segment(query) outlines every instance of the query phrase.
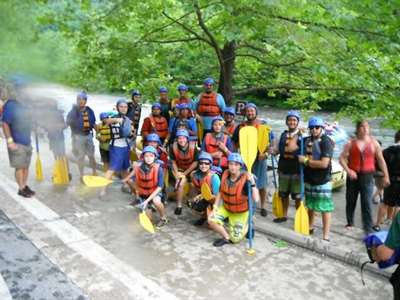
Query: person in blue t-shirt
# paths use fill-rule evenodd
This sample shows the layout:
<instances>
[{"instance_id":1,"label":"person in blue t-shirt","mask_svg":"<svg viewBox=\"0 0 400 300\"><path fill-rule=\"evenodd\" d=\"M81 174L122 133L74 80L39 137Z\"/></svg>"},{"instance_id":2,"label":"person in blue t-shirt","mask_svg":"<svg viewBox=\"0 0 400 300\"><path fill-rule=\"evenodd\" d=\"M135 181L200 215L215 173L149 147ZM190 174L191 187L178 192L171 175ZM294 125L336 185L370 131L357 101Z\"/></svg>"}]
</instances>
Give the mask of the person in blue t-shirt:
<instances>
[{"instance_id":1,"label":"person in blue t-shirt","mask_svg":"<svg viewBox=\"0 0 400 300\"><path fill-rule=\"evenodd\" d=\"M4 135L7 141L7 146L10 164L12 168L15 168L15 177L19 188L18 195L28 198L33 196L36 193L28 187L27 182L32 153L31 140L31 120L28 109L19 101L15 99L8 99L5 103L3 107L2 124Z\"/></svg>"}]
</instances>

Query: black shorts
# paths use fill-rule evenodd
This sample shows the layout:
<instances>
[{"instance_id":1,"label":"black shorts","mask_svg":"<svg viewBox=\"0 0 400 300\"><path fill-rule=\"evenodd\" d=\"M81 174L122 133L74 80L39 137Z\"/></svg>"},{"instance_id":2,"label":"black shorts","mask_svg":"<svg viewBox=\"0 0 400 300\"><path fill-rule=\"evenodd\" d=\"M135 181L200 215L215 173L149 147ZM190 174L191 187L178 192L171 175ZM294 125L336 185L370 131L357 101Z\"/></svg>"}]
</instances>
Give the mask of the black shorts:
<instances>
[{"instance_id":1,"label":"black shorts","mask_svg":"<svg viewBox=\"0 0 400 300\"><path fill-rule=\"evenodd\" d=\"M394 206L400 207L400 181L393 181L389 184L391 185L384 189L384 196L383 203L391 207L396 207Z\"/></svg>"},{"instance_id":2,"label":"black shorts","mask_svg":"<svg viewBox=\"0 0 400 300\"><path fill-rule=\"evenodd\" d=\"M103 163L109 163L110 159L109 156L109 152L110 151L106 150L100 148L100 153L101 159Z\"/></svg>"}]
</instances>

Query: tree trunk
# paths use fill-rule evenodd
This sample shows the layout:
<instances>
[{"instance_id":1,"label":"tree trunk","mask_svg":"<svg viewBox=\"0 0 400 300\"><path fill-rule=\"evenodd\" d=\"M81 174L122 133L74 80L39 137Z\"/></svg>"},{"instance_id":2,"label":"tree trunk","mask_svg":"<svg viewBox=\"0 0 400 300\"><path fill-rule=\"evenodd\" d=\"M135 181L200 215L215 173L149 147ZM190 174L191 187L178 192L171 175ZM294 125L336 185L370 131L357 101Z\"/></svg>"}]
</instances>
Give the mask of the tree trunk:
<instances>
[{"instance_id":1,"label":"tree trunk","mask_svg":"<svg viewBox=\"0 0 400 300\"><path fill-rule=\"evenodd\" d=\"M234 41L229 42L225 43L224 48L221 50L223 59L222 65L220 61L220 74L219 81L218 92L222 94L224 98L227 105L231 105L233 98L233 87L232 89L233 81L233 74L234 66L236 55L235 50L236 52L236 42Z\"/></svg>"}]
</instances>

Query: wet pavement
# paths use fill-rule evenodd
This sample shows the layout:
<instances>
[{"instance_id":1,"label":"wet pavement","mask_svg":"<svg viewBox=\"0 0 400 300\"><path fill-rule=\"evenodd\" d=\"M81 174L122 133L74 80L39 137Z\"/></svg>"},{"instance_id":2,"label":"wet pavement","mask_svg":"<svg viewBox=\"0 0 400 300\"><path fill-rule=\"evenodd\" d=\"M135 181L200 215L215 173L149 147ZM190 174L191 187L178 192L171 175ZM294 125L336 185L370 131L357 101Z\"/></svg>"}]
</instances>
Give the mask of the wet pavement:
<instances>
[{"instance_id":1,"label":"wet pavement","mask_svg":"<svg viewBox=\"0 0 400 300\"><path fill-rule=\"evenodd\" d=\"M100 197L100 190L88 188L79 183L76 166L71 166L73 181L66 187L54 186L51 182L52 158L45 141L42 141L41 157L44 168L45 182L35 182L32 173L29 182L38 195L30 200L15 195L17 190L13 178L13 170L9 168L5 143L0 144L0 208L4 213L1 219L0 272L13 299L58 299L52 295L64 295L60 299L76 299L81 296L91 299L328 299L392 299L391 287L386 278L369 272L364 273L366 286L362 285L358 268L354 266L303 248L291 243L282 243L283 236L267 235L257 231L254 244L256 254L250 257L246 252L246 240L239 244L215 248L211 243L218 237L205 226L198 228L190 223L196 219L186 208L178 219L173 213L176 204L170 201L167 207L170 223L153 235L145 232L138 223L138 210L128 205L130 196L120 191L120 185L114 184L109 187L104 197ZM337 199L337 214L335 213L331 245L323 247L341 247L359 253L363 252L360 230L344 232L342 210L344 199ZM280 225L273 224L271 215L266 218L257 217L256 224L258 228L273 230L276 225L285 232L292 232L291 223ZM321 232L318 228L313 240L320 244ZM40 286L41 295L34 286ZM34 154L31 173L34 168Z\"/></svg>"}]
</instances>

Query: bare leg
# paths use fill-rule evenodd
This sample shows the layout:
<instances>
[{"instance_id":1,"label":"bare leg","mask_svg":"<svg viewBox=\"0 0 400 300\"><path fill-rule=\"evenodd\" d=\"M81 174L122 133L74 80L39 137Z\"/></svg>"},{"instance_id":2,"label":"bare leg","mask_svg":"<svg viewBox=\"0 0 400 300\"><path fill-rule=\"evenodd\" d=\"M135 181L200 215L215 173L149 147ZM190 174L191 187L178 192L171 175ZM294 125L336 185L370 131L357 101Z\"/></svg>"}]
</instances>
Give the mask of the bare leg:
<instances>
[{"instance_id":1,"label":"bare leg","mask_svg":"<svg viewBox=\"0 0 400 300\"><path fill-rule=\"evenodd\" d=\"M383 221L387 211L389 210L388 205L384 204L385 203L380 203L377 215L377 219L375 225L376 226L378 226L383 223Z\"/></svg>"},{"instance_id":2,"label":"bare leg","mask_svg":"<svg viewBox=\"0 0 400 300\"><path fill-rule=\"evenodd\" d=\"M329 212L324 212L326 213L322 213L323 231L323 239L325 240L329 240L330 225L331 217L331 213Z\"/></svg>"},{"instance_id":3,"label":"bare leg","mask_svg":"<svg viewBox=\"0 0 400 300\"><path fill-rule=\"evenodd\" d=\"M180 181L180 183L177 190L177 194L176 198L177 202L177 207L182 207L183 198L184 194L184 187L187 181L186 177L183 177Z\"/></svg>"},{"instance_id":4,"label":"bare leg","mask_svg":"<svg viewBox=\"0 0 400 300\"><path fill-rule=\"evenodd\" d=\"M313 229L314 221L314 211L310 209L308 209L309 224L309 228L312 229Z\"/></svg>"},{"instance_id":5,"label":"bare leg","mask_svg":"<svg viewBox=\"0 0 400 300\"><path fill-rule=\"evenodd\" d=\"M224 226L218 224L214 222L209 218L208 220L208 224L211 229L223 237L224 239L229 240L229 235Z\"/></svg>"},{"instance_id":6,"label":"bare leg","mask_svg":"<svg viewBox=\"0 0 400 300\"><path fill-rule=\"evenodd\" d=\"M23 182L24 188L27 184L28 177L29 173L29 169L28 168L24 168L23 170L22 168L23 176Z\"/></svg>"},{"instance_id":7,"label":"bare leg","mask_svg":"<svg viewBox=\"0 0 400 300\"><path fill-rule=\"evenodd\" d=\"M19 188L21 190L25 187L24 178L24 169L15 169L15 178Z\"/></svg>"},{"instance_id":8,"label":"bare leg","mask_svg":"<svg viewBox=\"0 0 400 300\"><path fill-rule=\"evenodd\" d=\"M96 164L96 162L94 156L89 156L89 162L92 169L92 175L95 176L97 175Z\"/></svg>"},{"instance_id":9,"label":"bare leg","mask_svg":"<svg viewBox=\"0 0 400 300\"><path fill-rule=\"evenodd\" d=\"M264 187L263 189L259 189L260 197L260 201L261 209L265 209L266 208L267 192L267 191Z\"/></svg>"},{"instance_id":10,"label":"bare leg","mask_svg":"<svg viewBox=\"0 0 400 300\"><path fill-rule=\"evenodd\" d=\"M165 209L163 203L162 203L160 198L159 197L155 197L153 200L153 204L154 204L162 219L166 219Z\"/></svg>"},{"instance_id":11,"label":"bare leg","mask_svg":"<svg viewBox=\"0 0 400 300\"><path fill-rule=\"evenodd\" d=\"M285 197L284 199L282 196L281 200L282 200L283 211L284 217L287 217L288 210L289 204L289 197Z\"/></svg>"}]
</instances>

